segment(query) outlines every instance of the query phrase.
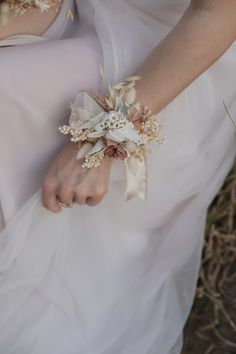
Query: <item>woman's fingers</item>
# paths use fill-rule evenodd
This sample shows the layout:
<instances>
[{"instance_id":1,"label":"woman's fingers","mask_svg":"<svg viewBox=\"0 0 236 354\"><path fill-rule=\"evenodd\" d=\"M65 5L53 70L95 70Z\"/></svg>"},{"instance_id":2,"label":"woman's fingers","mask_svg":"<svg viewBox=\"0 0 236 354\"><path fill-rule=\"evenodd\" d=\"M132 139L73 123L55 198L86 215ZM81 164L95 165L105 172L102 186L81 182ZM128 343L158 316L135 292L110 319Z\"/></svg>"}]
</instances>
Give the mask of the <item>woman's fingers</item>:
<instances>
[{"instance_id":1,"label":"woman's fingers","mask_svg":"<svg viewBox=\"0 0 236 354\"><path fill-rule=\"evenodd\" d=\"M86 201L86 204L89 206L95 206L101 202L103 198L88 197Z\"/></svg>"},{"instance_id":2,"label":"woman's fingers","mask_svg":"<svg viewBox=\"0 0 236 354\"><path fill-rule=\"evenodd\" d=\"M77 191L76 193L75 191L75 202L80 205L84 205L86 204L86 200L88 196L87 192L86 194L85 191L80 191L82 192Z\"/></svg>"},{"instance_id":3,"label":"woman's fingers","mask_svg":"<svg viewBox=\"0 0 236 354\"><path fill-rule=\"evenodd\" d=\"M90 187L89 189L82 185L78 187L77 188L75 194L75 202L81 205L85 205L86 204L90 206L94 206L101 202L105 195L106 195L107 191L106 192L106 187L102 185L100 186L93 187L92 190Z\"/></svg>"},{"instance_id":4,"label":"woman's fingers","mask_svg":"<svg viewBox=\"0 0 236 354\"><path fill-rule=\"evenodd\" d=\"M42 187L42 202L45 208L46 208L55 213L57 213L61 211L62 207L58 204L56 196L57 194L57 183L54 181L49 179L45 179L45 180Z\"/></svg>"},{"instance_id":5,"label":"woman's fingers","mask_svg":"<svg viewBox=\"0 0 236 354\"><path fill-rule=\"evenodd\" d=\"M42 202L45 207L51 211L57 213L62 210L63 205L69 205L74 202L82 205L94 206L101 202L107 193L107 184L101 183L101 182L95 186L91 187L89 183L87 186L87 182L83 183L78 186L71 186L65 183L59 186L59 182L55 177L49 176L45 179L43 184L42 191Z\"/></svg>"},{"instance_id":6,"label":"woman's fingers","mask_svg":"<svg viewBox=\"0 0 236 354\"><path fill-rule=\"evenodd\" d=\"M42 191L42 201L44 206L51 211L56 213L62 210L62 207L71 206L73 202L83 205L87 204L87 205L92 206L97 205L104 197L107 192L109 181L109 177L111 164L111 160L104 160L98 168L87 169L81 166L81 161L77 160L75 154L76 152L74 144L71 143L64 146L53 162L43 184Z\"/></svg>"},{"instance_id":7,"label":"woman's fingers","mask_svg":"<svg viewBox=\"0 0 236 354\"><path fill-rule=\"evenodd\" d=\"M92 194L89 196L88 197L86 201L86 204L90 206L94 206L101 202L107 193L107 186L105 185L97 185Z\"/></svg>"},{"instance_id":8,"label":"woman's fingers","mask_svg":"<svg viewBox=\"0 0 236 354\"><path fill-rule=\"evenodd\" d=\"M66 205L67 204L71 204L75 200L73 188L69 186L65 185L62 185L59 189L59 190L56 197L59 198L59 201Z\"/></svg>"}]
</instances>

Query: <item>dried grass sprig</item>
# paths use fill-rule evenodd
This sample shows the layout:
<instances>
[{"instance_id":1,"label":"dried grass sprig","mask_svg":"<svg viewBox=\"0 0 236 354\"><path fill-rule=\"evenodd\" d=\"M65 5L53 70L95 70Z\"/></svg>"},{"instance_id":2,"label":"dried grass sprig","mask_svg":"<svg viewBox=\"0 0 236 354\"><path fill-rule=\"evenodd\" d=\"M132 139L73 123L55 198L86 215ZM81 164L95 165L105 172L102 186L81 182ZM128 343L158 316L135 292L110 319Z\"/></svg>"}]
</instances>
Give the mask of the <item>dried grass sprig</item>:
<instances>
[{"instance_id":1,"label":"dried grass sprig","mask_svg":"<svg viewBox=\"0 0 236 354\"><path fill-rule=\"evenodd\" d=\"M186 342L183 354L200 353L197 348L201 348L201 354L236 354L236 162L224 185L209 209L206 231L206 235L202 259L202 266L200 271L198 288L196 298L188 324L186 328Z\"/></svg>"}]
</instances>

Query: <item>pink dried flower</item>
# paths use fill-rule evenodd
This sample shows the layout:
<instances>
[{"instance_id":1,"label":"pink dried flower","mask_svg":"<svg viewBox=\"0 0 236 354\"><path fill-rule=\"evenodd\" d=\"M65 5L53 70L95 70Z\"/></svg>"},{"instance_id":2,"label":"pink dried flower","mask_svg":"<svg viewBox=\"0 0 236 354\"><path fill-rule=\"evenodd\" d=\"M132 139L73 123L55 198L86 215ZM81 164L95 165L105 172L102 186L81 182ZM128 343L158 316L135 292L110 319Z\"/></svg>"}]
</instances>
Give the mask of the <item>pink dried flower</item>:
<instances>
[{"instance_id":1,"label":"pink dried flower","mask_svg":"<svg viewBox=\"0 0 236 354\"><path fill-rule=\"evenodd\" d=\"M105 151L105 156L109 157L110 158L121 159L123 160L127 158L128 156L127 152L118 145L116 146L108 146Z\"/></svg>"},{"instance_id":2,"label":"pink dried flower","mask_svg":"<svg viewBox=\"0 0 236 354\"><path fill-rule=\"evenodd\" d=\"M132 107L131 108L129 112L129 120L133 123L134 127L137 131L140 131L142 124L142 112L138 111L136 108Z\"/></svg>"}]
</instances>

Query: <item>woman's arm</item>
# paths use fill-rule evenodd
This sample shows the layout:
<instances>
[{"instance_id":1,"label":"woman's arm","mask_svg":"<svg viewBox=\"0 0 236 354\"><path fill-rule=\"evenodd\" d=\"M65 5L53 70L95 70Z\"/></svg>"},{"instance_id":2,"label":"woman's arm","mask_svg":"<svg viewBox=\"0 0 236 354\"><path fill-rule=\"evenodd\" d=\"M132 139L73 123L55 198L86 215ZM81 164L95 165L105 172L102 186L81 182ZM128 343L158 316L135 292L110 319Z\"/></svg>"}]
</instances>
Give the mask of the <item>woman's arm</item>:
<instances>
[{"instance_id":1,"label":"woman's arm","mask_svg":"<svg viewBox=\"0 0 236 354\"><path fill-rule=\"evenodd\" d=\"M158 112L188 85L223 54L236 38L236 0L194 0L177 25L150 55L137 73L142 76L142 80L138 81L136 85L137 91L137 100L150 107L154 112ZM74 199L81 204L97 205L103 198L108 190L111 161L105 160L99 168L83 169L80 161L75 159L76 153L75 146L71 143L66 145L53 162L43 184L42 197L45 208L58 213L61 209L56 200L57 194L64 203L70 202Z\"/></svg>"},{"instance_id":2,"label":"woman's arm","mask_svg":"<svg viewBox=\"0 0 236 354\"><path fill-rule=\"evenodd\" d=\"M142 76L142 80L136 83L138 101L142 102L149 107L156 113L160 111L187 86L221 56L230 46L236 38L236 0L192 0L189 7L177 25L152 52L139 70L138 74Z\"/></svg>"}]
</instances>

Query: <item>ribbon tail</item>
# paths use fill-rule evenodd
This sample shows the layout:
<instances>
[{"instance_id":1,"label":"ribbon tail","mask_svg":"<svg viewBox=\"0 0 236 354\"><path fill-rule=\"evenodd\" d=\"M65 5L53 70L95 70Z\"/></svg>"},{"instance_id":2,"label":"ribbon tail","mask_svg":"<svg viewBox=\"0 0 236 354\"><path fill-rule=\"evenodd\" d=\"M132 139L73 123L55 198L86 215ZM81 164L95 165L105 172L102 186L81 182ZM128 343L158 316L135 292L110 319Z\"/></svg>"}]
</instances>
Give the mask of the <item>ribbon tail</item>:
<instances>
[{"instance_id":1,"label":"ribbon tail","mask_svg":"<svg viewBox=\"0 0 236 354\"><path fill-rule=\"evenodd\" d=\"M145 201L146 200L147 190L147 175L146 160L144 157L141 161L136 158L132 157L130 157L125 161L126 173L126 183L125 200L129 200L136 196Z\"/></svg>"}]
</instances>

